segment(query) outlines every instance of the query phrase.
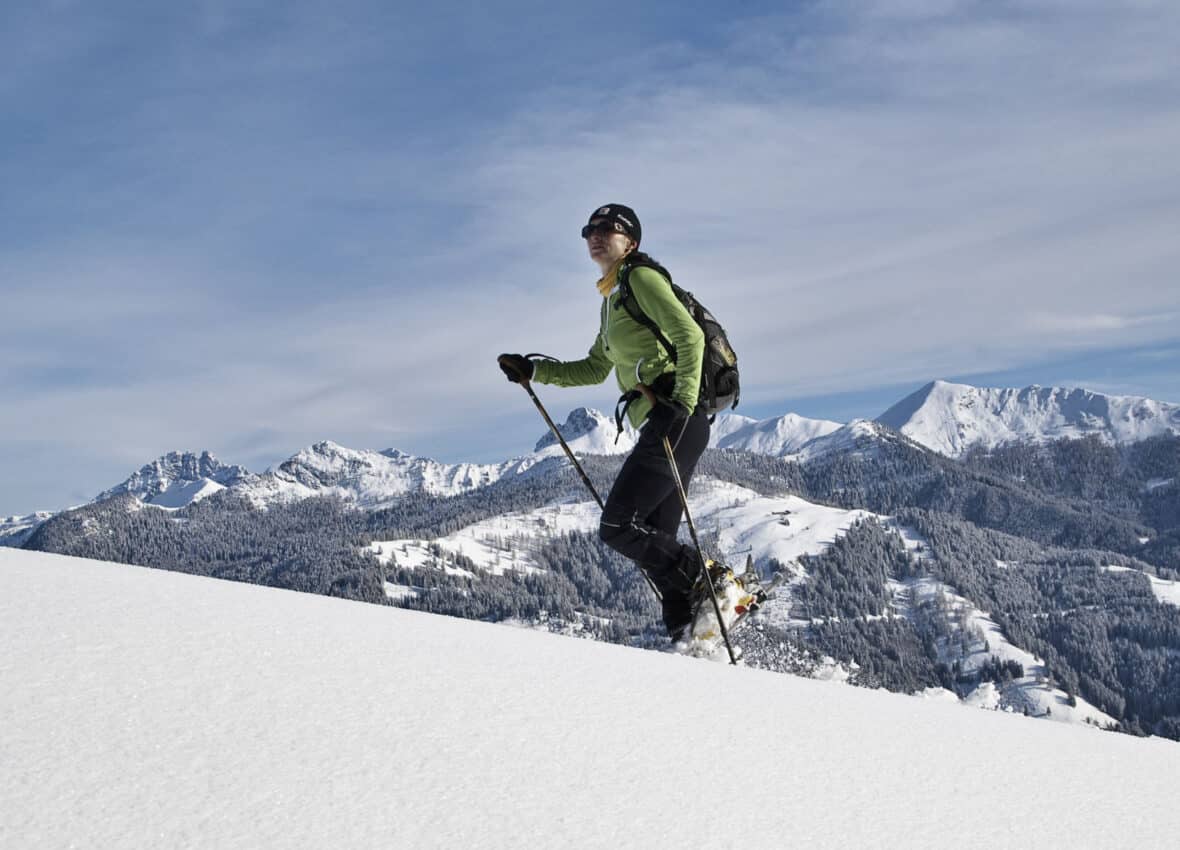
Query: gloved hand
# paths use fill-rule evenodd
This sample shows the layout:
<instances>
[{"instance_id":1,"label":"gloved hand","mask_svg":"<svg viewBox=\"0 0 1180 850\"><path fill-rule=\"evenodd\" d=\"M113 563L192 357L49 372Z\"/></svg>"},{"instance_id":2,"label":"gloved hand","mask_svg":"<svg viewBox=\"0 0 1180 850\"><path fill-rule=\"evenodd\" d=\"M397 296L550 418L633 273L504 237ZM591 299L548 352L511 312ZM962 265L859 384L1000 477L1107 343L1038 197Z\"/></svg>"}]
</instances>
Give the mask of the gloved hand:
<instances>
[{"instance_id":1,"label":"gloved hand","mask_svg":"<svg viewBox=\"0 0 1180 850\"><path fill-rule=\"evenodd\" d=\"M644 427L645 431L650 430L654 436L661 439L669 436L679 430L683 423L692 413L681 403L677 401L665 401L661 400L649 413Z\"/></svg>"},{"instance_id":2,"label":"gloved hand","mask_svg":"<svg viewBox=\"0 0 1180 850\"><path fill-rule=\"evenodd\" d=\"M497 362L509 381L516 383L524 383L530 381L534 373L534 366L531 360L519 354L512 354L504 353L497 358Z\"/></svg>"}]
</instances>

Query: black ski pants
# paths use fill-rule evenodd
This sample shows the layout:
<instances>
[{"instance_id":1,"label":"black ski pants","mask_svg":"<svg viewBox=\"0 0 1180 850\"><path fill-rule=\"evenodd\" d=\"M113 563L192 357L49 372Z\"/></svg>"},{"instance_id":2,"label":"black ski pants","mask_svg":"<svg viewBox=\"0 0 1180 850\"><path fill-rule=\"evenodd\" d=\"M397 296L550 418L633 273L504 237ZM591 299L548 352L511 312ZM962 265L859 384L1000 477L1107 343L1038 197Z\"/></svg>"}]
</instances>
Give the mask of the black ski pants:
<instances>
[{"instance_id":1,"label":"black ski pants","mask_svg":"<svg viewBox=\"0 0 1180 850\"><path fill-rule=\"evenodd\" d=\"M678 541L677 534L683 511L662 439L650 433L646 426L641 430L637 444L625 461L613 485L604 507L599 530L600 539L613 549L637 562L649 575L663 595L685 596L690 590L699 569L696 550ZM686 491L697 464L707 445L710 434L710 423L703 409L699 408L669 435L680 476Z\"/></svg>"}]
</instances>

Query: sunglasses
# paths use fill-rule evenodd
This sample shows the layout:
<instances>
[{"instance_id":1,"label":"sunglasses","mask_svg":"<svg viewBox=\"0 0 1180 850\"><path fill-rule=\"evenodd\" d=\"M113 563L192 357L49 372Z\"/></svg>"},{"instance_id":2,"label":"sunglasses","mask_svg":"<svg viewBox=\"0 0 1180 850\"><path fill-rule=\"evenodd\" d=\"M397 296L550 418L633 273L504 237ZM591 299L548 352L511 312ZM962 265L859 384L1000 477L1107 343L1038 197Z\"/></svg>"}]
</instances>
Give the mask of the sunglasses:
<instances>
[{"instance_id":1,"label":"sunglasses","mask_svg":"<svg viewBox=\"0 0 1180 850\"><path fill-rule=\"evenodd\" d=\"M622 224L616 221L601 221L597 223L591 223L584 226L581 231L581 237L586 240L595 232L607 235L614 233L619 233L626 234L626 229Z\"/></svg>"}]
</instances>

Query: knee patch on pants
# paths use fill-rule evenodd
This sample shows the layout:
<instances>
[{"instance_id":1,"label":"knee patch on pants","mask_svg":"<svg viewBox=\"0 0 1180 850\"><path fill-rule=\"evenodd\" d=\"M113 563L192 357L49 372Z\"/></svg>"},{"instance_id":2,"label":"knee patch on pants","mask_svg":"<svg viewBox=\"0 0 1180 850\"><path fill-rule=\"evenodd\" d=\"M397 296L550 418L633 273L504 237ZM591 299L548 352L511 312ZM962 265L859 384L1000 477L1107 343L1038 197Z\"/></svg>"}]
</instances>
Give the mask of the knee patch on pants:
<instances>
[{"instance_id":1,"label":"knee patch on pants","mask_svg":"<svg viewBox=\"0 0 1180 850\"><path fill-rule=\"evenodd\" d=\"M641 522L633 510L624 512L608 509L603 513L599 526L599 539L609 547L632 559L639 560L652 538L652 530Z\"/></svg>"}]
</instances>

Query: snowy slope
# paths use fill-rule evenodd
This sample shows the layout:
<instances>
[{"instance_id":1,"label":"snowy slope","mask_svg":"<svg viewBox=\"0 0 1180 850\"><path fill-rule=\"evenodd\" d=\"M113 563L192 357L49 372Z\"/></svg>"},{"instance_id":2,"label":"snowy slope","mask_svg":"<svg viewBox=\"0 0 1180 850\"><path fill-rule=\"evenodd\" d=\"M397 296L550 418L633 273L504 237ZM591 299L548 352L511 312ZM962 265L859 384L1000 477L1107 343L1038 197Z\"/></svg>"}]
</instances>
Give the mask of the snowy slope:
<instances>
[{"instance_id":1,"label":"snowy slope","mask_svg":"<svg viewBox=\"0 0 1180 850\"><path fill-rule=\"evenodd\" d=\"M986 680L962 698L966 704L982 708L1022 712L1034 717L1046 717L1055 721L1071 723L1090 723L1100 728L1116 727L1117 721L1080 697L1075 697L1072 706L1065 692L1051 686L1047 666L1042 659L1010 642L997 624L985 613L949 586L929 578L894 582L895 606L902 615L912 618L921 606L931 605L942 609L949 622L951 634L937 643L941 660L951 666L957 662L964 674L975 674L992 659L1018 662L1025 675L1000 684Z\"/></svg>"},{"instance_id":2,"label":"snowy slope","mask_svg":"<svg viewBox=\"0 0 1180 850\"><path fill-rule=\"evenodd\" d=\"M790 459L806 463L837 455L846 455L863 459L876 458L885 444L907 442L902 437L875 421L858 419L814 439L806 443L790 456Z\"/></svg>"},{"instance_id":3,"label":"snowy slope","mask_svg":"<svg viewBox=\"0 0 1180 850\"><path fill-rule=\"evenodd\" d=\"M976 445L988 449L1013 441L1041 441L1094 434L1111 443L1128 443L1167 433L1180 434L1180 406L1138 397L1101 395L1082 389L1045 388L1034 385L1023 389L992 389L935 381L894 405L876 420L936 451L955 458Z\"/></svg>"},{"instance_id":4,"label":"snowy slope","mask_svg":"<svg viewBox=\"0 0 1180 850\"><path fill-rule=\"evenodd\" d=\"M715 447L732 434L759 422L759 420L739 414L729 413L719 413L714 420L711 430L709 446Z\"/></svg>"},{"instance_id":5,"label":"snowy slope","mask_svg":"<svg viewBox=\"0 0 1180 850\"><path fill-rule=\"evenodd\" d=\"M717 532L720 550L739 562L733 565L741 568L749 555L759 568L766 568L772 557L786 566L803 555L821 554L859 518L874 516L866 511L840 509L813 504L794 496L776 498L762 497L752 490L701 475L692 484L689 507L700 529ZM509 569L525 573L538 569L531 553L551 538L573 531L594 532L598 527L601 510L591 501L554 504L532 511L505 514L485 520L439 538L374 541L370 548L384 564L394 561L400 566L409 568L438 567L430 551L433 546L450 556L463 555L477 567L497 575ZM444 562L446 571L456 575L466 571ZM405 591L395 588L393 592L399 595Z\"/></svg>"},{"instance_id":6,"label":"snowy slope","mask_svg":"<svg viewBox=\"0 0 1180 850\"><path fill-rule=\"evenodd\" d=\"M443 537L431 539L401 539L374 542L369 548L384 565L394 562L399 566L412 569L430 566L436 561L430 550L432 546L453 557L460 555L467 557L479 568L496 575L509 571L527 573L539 570L533 557L534 550L551 538L574 531L590 532L598 527L601 510L593 501L554 504L530 511L506 513L471 525ZM447 573L474 576L469 570L447 565ZM401 592L395 589L390 594L397 597Z\"/></svg>"},{"instance_id":7,"label":"snowy slope","mask_svg":"<svg viewBox=\"0 0 1180 850\"><path fill-rule=\"evenodd\" d=\"M778 457L792 454L811 441L831 433L842 427L840 423L824 420L807 419L792 412L782 416L763 420L755 420L733 416L719 416L711 435L710 446L718 448L736 449Z\"/></svg>"},{"instance_id":8,"label":"snowy slope","mask_svg":"<svg viewBox=\"0 0 1180 850\"><path fill-rule=\"evenodd\" d=\"M0 800L0 846L138 848L642 847L991 848L1007 846L1172 847L1180 830L1180 811L1173 799L1180 775L1177 744L964 709L954 704L847 687L530 631L166 572L0 549ZM726 796L757 807L746 838L737 817L718 814ZM743 735L758 743L735 768L732 742Z\"/></svg>"}]
</instances>

